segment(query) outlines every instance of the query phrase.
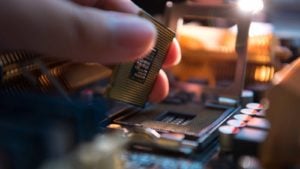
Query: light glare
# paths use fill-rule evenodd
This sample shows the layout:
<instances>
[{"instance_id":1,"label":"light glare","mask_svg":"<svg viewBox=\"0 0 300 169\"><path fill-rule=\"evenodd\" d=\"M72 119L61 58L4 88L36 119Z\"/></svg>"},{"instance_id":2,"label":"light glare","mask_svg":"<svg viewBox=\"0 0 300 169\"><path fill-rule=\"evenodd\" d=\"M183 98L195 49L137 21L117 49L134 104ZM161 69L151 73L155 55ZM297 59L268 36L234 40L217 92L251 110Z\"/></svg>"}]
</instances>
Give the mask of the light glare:
<instances>
[{"instance_id":1,"label":"light glare","mask_svg":"<svg viewBox=\"0 0 300 169\"><path fill-rule=\"evenodd\" d=\"M238 7L243 11L247 12L251 12L256 13L262 10L263 10L264 6L263 0L238 0Z\"/></svg>"}]
</instances>

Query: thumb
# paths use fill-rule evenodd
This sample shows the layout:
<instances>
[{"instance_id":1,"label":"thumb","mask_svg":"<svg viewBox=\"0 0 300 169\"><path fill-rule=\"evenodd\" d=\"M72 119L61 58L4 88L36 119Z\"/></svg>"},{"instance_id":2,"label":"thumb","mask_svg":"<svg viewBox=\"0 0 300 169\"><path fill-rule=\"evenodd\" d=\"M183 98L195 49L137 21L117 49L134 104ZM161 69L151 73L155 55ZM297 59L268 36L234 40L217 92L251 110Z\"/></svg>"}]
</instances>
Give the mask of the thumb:
<instances>
[{"instance_id":1,"label":"thumb","mask_svg":"<svg viewBox=\"0 0 300 169\"><path fill-rule=\"evenodd\" d=\"M154 26L150 22L146 20L130 14L124 14L113 12L104 11L100 11L96 9L89 9L89 10L82 12L80 16L80 26L81 36L74 46L76 46L75 49L80 49L81 54L77 55L76 59L86 61L96 61L102 63L114 63L127 61L134 60L147 54L154 45L156 37L156 32ZM77 51L72 55L76 55L75 54L80 51Z\"/></svg>"},{"instance_id":2,"label":"thumb","mask_svg":"<svg viewBox=\"0 0 300 169\"><path fill-rule=\"evenodd\" d=\"M80 6L68 1L50 0L41 1L31 0L11 0L4 4L0 5L0 9L1 13L0 18L1 23L7 23L0 27L0 41L10 48L19 48L31 50L47 55L66 58L79 61L97 62L107 64L120 62L124 62L135 59L144 55L151 49L155 41L156 33L154 26L150 22L133 15L101 10L89 7Z\"/></svg>"}]
</instances>

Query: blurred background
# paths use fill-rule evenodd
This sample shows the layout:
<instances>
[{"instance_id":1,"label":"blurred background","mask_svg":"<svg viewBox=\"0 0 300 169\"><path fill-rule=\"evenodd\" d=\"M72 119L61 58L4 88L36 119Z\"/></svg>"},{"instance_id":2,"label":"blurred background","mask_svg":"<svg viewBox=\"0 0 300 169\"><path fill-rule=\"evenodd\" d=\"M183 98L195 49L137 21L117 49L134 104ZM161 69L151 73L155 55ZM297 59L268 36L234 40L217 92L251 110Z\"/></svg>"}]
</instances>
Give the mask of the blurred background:
<instances>
[{"instance_id":1,"label":"blurred background","mask_svg":"<svg viewBox=\"0 0 300 169\"><path fill-rule=\"evenodd\" d=\"M140 108L136 108L104 98L104 92L110 80L111 70L104 66L91 64L80 64L62 60L56 60L23 51L3 51L0 55L1 68L0 103L0 169L41 169L102 168L153 168L213 168L224 169L238 167L231 164L234 158L231 154L215 161L216 154L220 149L213 140L211 144L205 146L210 149L206 151L201 149L200 153L179 156L174 150L187 151L180 146L193 147L195 142L171 142L181 140L185 137L182 133L159 133L148 128L148 130L136 130L135 141L157 139L159 134L168 139L156 141L166 146L171 144L172 154L164 149L146 154L127 151L120 156L119 152L127 141L115 136L102 137L98 135L114 129L121 130L123 135L131 136L129 130L140 125L132 125L127 128L122 128L121 124L111 124L123 114L130 114L141 113L133 122L148 118ZM247 58L244 81L238 83L241 88L252 92L251 101L260 102L272 84L275 74L295 61L300 56L300 0L167 0L132 0L166 26L171 26L168 22L170 12L177 13L181 8L183 4L191 4L195 6L201 6L201 9L233 6L238 10L236 15L245 16L251 15L251 23L248 36ZM227 88L237 83L236 76L239 72L238 57L236 47L240 45L236 40L238 33L237 21L232 18L224 18L180 16L174 29L182 51L182 62L174 67L166 70L170 83L171 92L167 99L162 102L163 106L182 111L186 109L186 105L195 112L201 110L192 106L206 104L205 99L201 96L199 86L207 86L211 88ZM163 114L153 120L161 119L178 122L194 119L193 115L184 116L162 109L159 104L158 108ZM234 100L226 103L224 108L237 108L239 103ZM246 158L243 164L257 164L256 159ZM197 137L188 133L186 138L195 141ZM248 166L249 169L260 169L260 165ZM119 164L117 158L128 162ZM208 118L201 118L206 120L199 121L206 124ZM241 128L237 126L231 134ZM152 151L152 147L143 149ZM265 113L259 108L257 112ZM224 104L218 110L223 110ZM212 164L207 166L203 163Z\"/></svg>"},{"instance_id":2,"label":"blurred background","mask_svg":"<svg viewBox=\"0 0 300 169\"><path fill-rule=\"evenodd\" d=\"M245 85L247 89L255 90L257 95L256 102L259 98L268 87L275 73L281 69L284 65L293 62L299 55L299 24L297 21L300 3L295 0L286 1L282 0L248 1L220 0L208 1L204 0L190 0L192 2L204 5L236 4L240 5L241 10L241 14L252 8L257 10L253 16L252 23L250 27L248 46L248 59ZM233 21L219 18L215 19L184 19L183 26L177 28L177 37L181 45L183 57L182 62L177 66L170 70L175 77L181 80L205 83L211 86L224 86L228 85L233 81L236 64L235 45L235 40L237 32L236 25ZM147 2L140 0L135 0L135 2L148 12L159 17L163 15L165 11L166 1L158 0ZM174 1L174 3L179 3L184 1Z\"/></svg>"}]
</instances>

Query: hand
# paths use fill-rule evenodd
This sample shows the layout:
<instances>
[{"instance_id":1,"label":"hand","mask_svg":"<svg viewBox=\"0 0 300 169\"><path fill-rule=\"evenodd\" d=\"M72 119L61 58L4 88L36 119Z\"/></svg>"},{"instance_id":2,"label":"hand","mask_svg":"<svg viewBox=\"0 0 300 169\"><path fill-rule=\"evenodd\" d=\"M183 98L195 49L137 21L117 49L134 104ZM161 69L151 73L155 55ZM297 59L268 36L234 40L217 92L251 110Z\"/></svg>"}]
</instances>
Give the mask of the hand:
<instances>
[{"instance_id":1,"label":"hand","mask_svg":"<svg viewBox=\"0 0 300 169\"><path fill-rule=\"evenodd\" d=\"M63 0L10 0L0 2L0 47L3 48L31 50L42 54L59 57L63 57L77 61L81 61L96 62L104 64L111 64L135 60L149 52L155 43L156 31L153 25L147 20L137 17L136 15L140 9L129 0L74 0L74 2ZM157 102L164 98L167 94L169 89L168 81L165 73L161 70L158 76L149 99L150 101ZM170 46L169 52L163 67L168 67L179 62L180 58L180 53L178 44L176 40Z\"/></svg>"}]
</instances>

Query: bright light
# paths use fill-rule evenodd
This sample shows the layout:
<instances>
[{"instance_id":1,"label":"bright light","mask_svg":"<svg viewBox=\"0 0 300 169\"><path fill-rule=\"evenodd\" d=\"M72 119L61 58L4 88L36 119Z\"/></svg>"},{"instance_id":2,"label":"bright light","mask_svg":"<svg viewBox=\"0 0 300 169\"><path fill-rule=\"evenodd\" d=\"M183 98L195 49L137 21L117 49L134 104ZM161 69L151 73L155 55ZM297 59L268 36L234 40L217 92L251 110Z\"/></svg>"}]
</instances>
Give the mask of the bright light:
<instances>
[{"instance_id":1,"label":"bright light","mask_svg":"<svg viewBox=\"0 0 300 169\"><path fill-rule=\"evenodd\" d=\"M261 67L257 67L255 70L254 76L254 80L258 82L269 82L274 76L275 69L273 67L269 66L259 66Z\"/></svg>"},{"instance_id":2,"label":"bright light","mask_svg":"<svg viewBox=\"0 0 300 169\"><path fill-rule=\"evenodd\" d=\"M262 10L263 10L264 6L263 0L238 0L238 2L237 3L239 8L243 11L247 12L251 12L256 13Z\"/></svg>"}]
</instances>

